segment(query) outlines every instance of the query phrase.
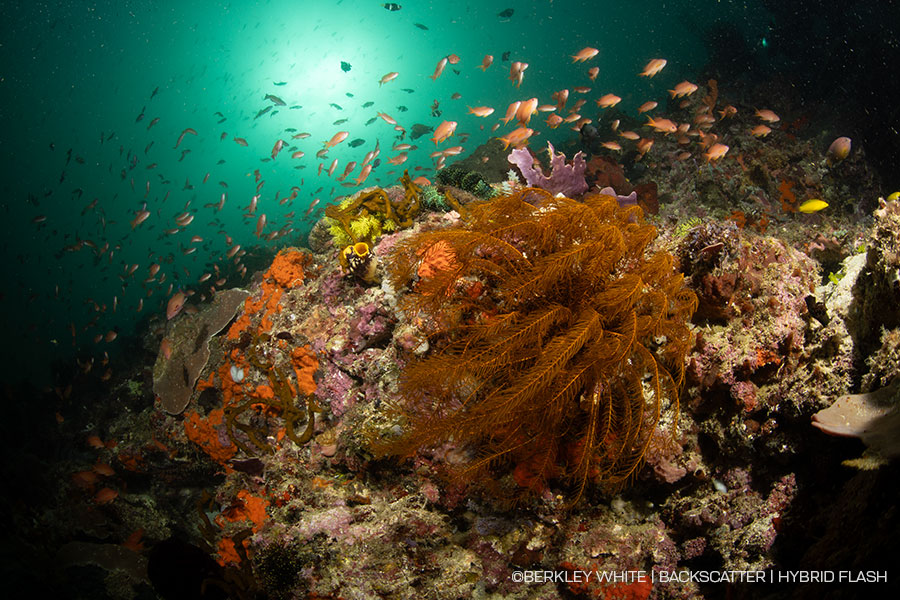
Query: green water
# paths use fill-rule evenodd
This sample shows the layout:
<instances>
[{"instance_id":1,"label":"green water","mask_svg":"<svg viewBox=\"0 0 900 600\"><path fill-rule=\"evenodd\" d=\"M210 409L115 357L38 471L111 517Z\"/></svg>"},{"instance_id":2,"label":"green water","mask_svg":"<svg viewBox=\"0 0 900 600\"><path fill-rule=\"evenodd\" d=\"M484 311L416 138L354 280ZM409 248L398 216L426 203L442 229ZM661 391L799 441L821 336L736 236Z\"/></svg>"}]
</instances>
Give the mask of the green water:
<instances>
[{"instance_id":1,"label":"green water","mask_svg":"<svg viewBox=\"0 0 900 600\"><path fill-rule=\"evenodd\" d=\"M620 108L632 113L644 100L663 100L667 89L683 79L696 79L707 58L702 32L715 19L729 19L752 40L765 32L759 11L740 3L704 2L403 2L401 11L388 11L378 2L275 1L267 2L67 2L53 6L21 2L6 12L0 60L3 243L4 282L2 303L7 339L3 361L12 374L46 380L50 363L120 353L150 315L163 313L170 285L203 293L216 278L213 265L228 271L226 235L242 246L297 244L314 222L303 215L315 197L325 203L360 188L342 188L335 180L350 160L358 162L379 143L381 161L363 185L392 185L404 170L433 179L430 136L401 140L419 146L399 168L387 163L399 133L381 119L365 124L382 111L409 130L417 123L436 128L444 119L458 121L457 135L440 148L459 144L459 135L467 132L466 152L487 140L509 102L534 97L547 104L556 90L590 85L585 116L594 116L593 100L610 91L623 98ZM533 148L551 140L561 146L578 134L563 127L552 132L539 120ZM254 236L258 214L267 215L265 234L292 226L292 234L269 242ZM635 76L649 59L667 58L668 67L653 80ZM344 130L350 136L321 160L314 155L334 133ZM520 89L507 80L512 60L529 63ZM430 78L439 60L453 52L462 59L435 81ZM195 221L172 236L164 233L184 210L194 213ZM589 63L573 64L569 57L587 45L601 50ZM264 182L255 216L245 210L256 191L255 169ZM493 106L497 112L485 120L467 114L467 106ZM145 202L152 215L134 231L129 224ZM335 176L317 175L319 162L326 167L337 157ZM286 102L255 119L258 112L274 104L265 95L274 94ZM285 148L274 161L269 156L277 139L285 139ZM117 329L116 341L94 343L94 337ZM486 73L476 68L486 53L495 57ZM151 263L162 265L154 281L145 282ZM276 202L297 186L297 198L283 205ZM204 205L218 203L223 192L228 196L221 213ZM379 87L380 77L396 70L397 78ZM591 65L600 68L595 83L585 75ZM185 128L197 131L173 148ZM515 11L509 19L497 16L508 7ZM359 137L365 143L352 149L347 143ZM214 274L204 285L197 282L203 273ZM309 132L308 139L291 140L298 132ZM290 157L297 149L307 154L299 160ZM435 100L443 114L431 116ZM231 277L226 287L247 281ZM232 138L245 138L246 148Z\"/></svg>"}]
</instances>

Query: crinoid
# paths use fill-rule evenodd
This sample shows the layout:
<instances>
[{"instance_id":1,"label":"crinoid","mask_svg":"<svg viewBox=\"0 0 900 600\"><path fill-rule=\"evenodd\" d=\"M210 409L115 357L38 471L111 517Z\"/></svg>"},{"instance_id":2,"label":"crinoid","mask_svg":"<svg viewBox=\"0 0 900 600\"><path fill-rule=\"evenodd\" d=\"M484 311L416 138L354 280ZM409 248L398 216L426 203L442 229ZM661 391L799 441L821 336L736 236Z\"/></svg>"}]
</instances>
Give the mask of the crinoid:
<instances>
[{"instance_id":1,"label":"crinoid","mask_svg":"<svg viewBox=\"0 0 900 600\"><path fill-rule=\"evenodd\" d=\"M622 485L637 469L664 410L678 411L678 393L692 336L686 324L697 304L695 295L685 288L668 252L647 250L657 230L644 222L639 206L620 207L610 196L591 196L580 202L530 188L471 207L465 226L420 233L399 243L388 260L389 278L395 289L405 290L404 308L432 318L431 353L404 366L398 400L392 405L405 427L403 435L373 444L381 454L406 455L450 441L470 457L458 472L464 481L509 489L511 479L524 489L540 490L548 479L568 479L578 501L590 481L608 489ZM438 267L422 268L432 254L439 254Z\"/></svg>"}]
</instances>

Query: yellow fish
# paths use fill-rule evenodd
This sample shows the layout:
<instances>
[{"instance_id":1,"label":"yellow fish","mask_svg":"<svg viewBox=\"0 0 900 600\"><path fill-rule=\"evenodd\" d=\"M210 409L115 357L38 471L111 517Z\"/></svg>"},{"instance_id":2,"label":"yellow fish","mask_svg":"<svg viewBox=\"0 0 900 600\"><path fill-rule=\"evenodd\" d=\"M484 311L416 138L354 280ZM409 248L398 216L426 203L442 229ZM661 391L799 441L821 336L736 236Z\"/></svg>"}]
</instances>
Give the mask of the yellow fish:
<instances>
[{"instance_id":1,"label":"yellow fish","mask_svg":"<svg viewBox=\"0 0 900 600\"><path fill-rule=\"evenodd\" d=\"M887 201L897 201L900 197L900 192L894 192L887 197Z\"/></svg>"},{"instance_id":2,"label":"yellow fish","mask_svg":"<svg viewBox=\"0 0 900 600\"><path fill-rule=\"evenodd\" d=\"M827 203L819 199L809 199L801 204L798 209L801 213L812 213L817 212L829 206Z\"/></svg>"}]
</instances>

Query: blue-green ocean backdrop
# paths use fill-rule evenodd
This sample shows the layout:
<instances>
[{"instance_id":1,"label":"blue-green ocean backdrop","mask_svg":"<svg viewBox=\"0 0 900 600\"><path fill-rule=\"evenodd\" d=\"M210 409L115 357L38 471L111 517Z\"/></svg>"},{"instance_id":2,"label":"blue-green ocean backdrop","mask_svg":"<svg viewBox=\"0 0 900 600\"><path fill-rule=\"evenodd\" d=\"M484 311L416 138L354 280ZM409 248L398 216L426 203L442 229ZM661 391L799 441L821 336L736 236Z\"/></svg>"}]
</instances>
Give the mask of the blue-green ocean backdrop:
<instances>
[{"instance_id":1,"label":"blue-green ocean backdrop","mask_svg":"<svg viewBox=\"0 0 900 600\"><path fill-rule=\"evenodd\" d=\"M409 132L415 123L434 128L446 119L459 122L456 136L441 146L455 145L467 133L466 152L486 141L510 102L535 97L548 104L554 91L589 85L588 103L610 91L624 98L619 108L631 113L645 100L665 100L667 90L683 79L701 80L713 53L731 72L718 74L722 88L765 62L770 51L772 15L762 4L709 0L678 2L662 0L628 2L559 0L451 2L401 1L399 11L369 0L273 0L266 2L99 1L15 2L5 11L0 58L0 146L2 153L3 284L4 364L15 376L46 377L52 365L123 353L149 316L164 312L170 286L202 292L221 276L230 275L225 286L240 285L225 237L242 246L300 244L325 204L361 188L341 186L336 180L349 161L359 161L378 144L380 162L363 185L393 185L404 170L433 179L430 136L401 140L419 146L400 167L387 164L400 133L375 115L386 112ZM552 131L540 123L531 145L539 148L549 139L562 147L578 134L565 127ZM650 58L667 58L668 66L654 80L636 76ZM257 216L268 215L264 235L280 229L288 234L268 242L255 237ZM315 153L338 131L348 131L348 139L319 160ZM523 84L517 89L508 79L511 61L528 62ZM435 81L430 78L439 60L453 52L462 59ZM590 64L574 63L569 57L587 45L600 50ZM467 114L467 106L493 106L497 112L486 120ZM246 210L257 191L256 169L263 182L255 216ZM320 162L327 168L335 157L339 162L334 176L316 175ZM178 228L174 218L187 210L195 216L191 225ZM135 229L129 224L145 204L151 215ZM494 55L493 65L484 72L477 68L486 54ZM286 148L272 161L273 144L284 139ZM588 80L587 67L600 67L597 80ZM111 331L118 332L115 341L93 341ZM396 79L380 86L382 75L397 71ZM322 203L307 218L304 214L317 197ZM286 106L275 106L268 93L282 98ZM162 267L155 277L148 276L151 263ZM311 134L307 139L290 139L300 131ZM212 207L225 193L223 210ZM280 204L297 187L296 199ZM442 116L432 116L435 101Z\"/></svg>"}]
</instances>

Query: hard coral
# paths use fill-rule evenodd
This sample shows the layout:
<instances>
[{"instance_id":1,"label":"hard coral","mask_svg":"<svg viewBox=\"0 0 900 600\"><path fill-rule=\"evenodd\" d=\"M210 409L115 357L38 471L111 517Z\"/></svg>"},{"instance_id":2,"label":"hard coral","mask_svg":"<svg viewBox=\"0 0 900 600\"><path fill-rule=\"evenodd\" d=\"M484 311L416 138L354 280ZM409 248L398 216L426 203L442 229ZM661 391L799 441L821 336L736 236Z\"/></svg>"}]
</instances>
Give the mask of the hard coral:
<instances>
[{"instance_id":1,"label":"hard coral","mask_svg":"<svg viewBox=\"0 0 900 600\"><path fill-rule=\"evenodd\" d=\"M690 337L686 322L696 306L696 297L682 286L682 276L673 272L671 255L647 252L657 230L643 221L640 207L621 207L608 196L587 197L583 202L547 196L537 209L517 194L475 206L465 226L421 233L398 243L389 260L390 281L397 290L412 284L430 247L448 247L456 258L420 279L405 299L407 310L422 310L444 328L432 337L436 351L407 365L401 377L398 410L409 424L404 436L375 446L383 453L405 454L452 439L479 455L462 472L473 481L494 481L501 465L511 463L527 487L560 475L576 483L576 501L590 480L615 488L635 473L664 407L675 409Z\"/></svg>"},{"instance_id":2,"label":"hard coral","mask_svg":"<svg viewBox=\"0 0 900 600\"><path fill-rule=\"evenodd\" d=\"M231 320L248 295L245 291L237 289L218 292L209 306L193 317L182 319L174 324L170 337L174 348L172 355L168 357L161 353L154 366L153 388L159 399L164 410L172 414L181 414L189 403L194 390L194 385L209 360L210 354L208 345L210 338L220 332Z\"/></svg>"}]
</instances>

